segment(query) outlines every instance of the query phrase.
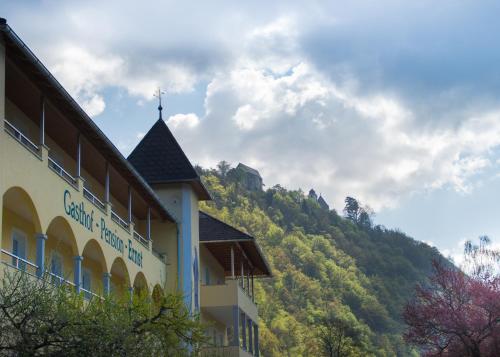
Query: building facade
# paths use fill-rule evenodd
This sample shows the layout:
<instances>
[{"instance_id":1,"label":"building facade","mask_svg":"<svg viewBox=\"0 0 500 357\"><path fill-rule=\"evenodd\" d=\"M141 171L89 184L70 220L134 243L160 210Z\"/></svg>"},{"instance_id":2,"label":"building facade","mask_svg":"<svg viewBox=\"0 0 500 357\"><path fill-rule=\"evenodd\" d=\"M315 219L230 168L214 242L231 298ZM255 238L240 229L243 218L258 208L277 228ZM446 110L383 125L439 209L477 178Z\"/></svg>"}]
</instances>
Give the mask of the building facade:
<instances>
[{"instance_id":1,"label":"building facade","mask_svg":"<svg viewBox=\"0 0 500 357\"><path fill-rule=\"evenodd\" d=\"M210 235L200 235L206 215L199 212L198 202L211 199L199 177L161 117L126 160L116 148L8 25L4 19L0 19L0 214L1 239L0 243L1 269L21 269L34 276L51 275L54 280L71 286L88 298L110 294L131 294L142 291L151 294L156 290L168 292L181 292L190 311L200 314L203 321L207 323L213 346L205 353L222 352L229 356L259 355L258 340L258 316L250 281L255 276L270 276L270 271L254 239L234 229L222 245L213 241ZM235 240L234 232L239 232L242 236Z\"/></svg>"}]
</instances>

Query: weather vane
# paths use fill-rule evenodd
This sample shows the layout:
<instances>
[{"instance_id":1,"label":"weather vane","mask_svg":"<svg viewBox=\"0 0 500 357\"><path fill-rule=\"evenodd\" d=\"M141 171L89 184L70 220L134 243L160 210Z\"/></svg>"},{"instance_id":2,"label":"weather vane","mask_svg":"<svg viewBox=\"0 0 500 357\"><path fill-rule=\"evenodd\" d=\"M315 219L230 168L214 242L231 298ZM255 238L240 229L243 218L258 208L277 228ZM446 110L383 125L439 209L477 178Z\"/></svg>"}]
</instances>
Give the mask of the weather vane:
<instances>
[{"instance_id":1,"label":"weather vane","mask_svg":"<svg viewBox=\"0 0 500 357\"><path fill-rule=\"evenodd\" d=\"M157 93L154 94L154 96L158 98L159 102L158 111L159 109L159 119L162 119L162 108L163 110L162 103L162 94L165 94L165 92L160 89L162 88L158 87Z\"/></svg>"}]
</instances>

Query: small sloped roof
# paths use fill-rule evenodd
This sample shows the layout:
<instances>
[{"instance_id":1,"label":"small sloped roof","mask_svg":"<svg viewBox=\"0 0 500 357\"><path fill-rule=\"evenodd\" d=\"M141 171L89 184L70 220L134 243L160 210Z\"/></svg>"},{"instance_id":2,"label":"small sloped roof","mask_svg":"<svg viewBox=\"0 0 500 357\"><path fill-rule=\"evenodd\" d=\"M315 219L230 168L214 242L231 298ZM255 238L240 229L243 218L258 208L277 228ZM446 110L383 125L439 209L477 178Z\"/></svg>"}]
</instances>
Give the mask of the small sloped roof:
<instances>
[{"instance_id":1,"label":"small sloped roof","mask_svg":"<svg viewBox=\"0 0 500 357\"><path fill-rule=\"evenodd\" d=\"M152 127L128 157L128 160L150 185L172 183L191 183L201 200L210 200L210 195L203 185L199 176L163 119L159 119Z\"/></svg>"},{"instance_id":2,"label":"small sloped roof","mask_svg":"<svg viewBox=\"0 0 500 357\"><path fill-rule=\"evenodd\" d=\"M231 271L230 262L230 247L236 245L241 248L251 262L255 269L255 275L271 276L271 270L266 259L255 238L217 219L206 213L199 211L199 237L200 243L204 243L211 252L227 271ZM238 259L237 257L236 265L238 268Z\"/></svg>"}]
</instances>

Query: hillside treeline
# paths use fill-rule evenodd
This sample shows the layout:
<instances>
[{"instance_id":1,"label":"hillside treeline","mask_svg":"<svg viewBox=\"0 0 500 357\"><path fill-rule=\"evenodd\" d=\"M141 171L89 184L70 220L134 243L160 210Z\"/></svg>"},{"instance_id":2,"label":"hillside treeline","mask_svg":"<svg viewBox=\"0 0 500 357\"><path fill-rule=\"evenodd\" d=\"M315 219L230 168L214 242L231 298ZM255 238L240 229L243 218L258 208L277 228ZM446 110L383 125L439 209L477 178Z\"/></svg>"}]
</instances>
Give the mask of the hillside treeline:
<instances>
[{"instance_id":1,"label":"hillside treeline","mask_svg":"<svg viewBox=\"0 0 500 357\"><path fill-rule=\"evenodd\" d=\"M256 237L273 269L273 278L260 280L256 285L257 301L261 317L261 350L265 356L410 356L419 355L404 344L401 336L406 329L401 317L405 303L411 298L416 284L425 280L432 270L432 260L441 258L437 250L398 231L372 224L371 212L354 199L348 197L340 215L336 210L321 208L316 199L299 190L288 190L278 185L262 191L249 191L245 189L242 173L223 162L215 169L197 168L214 200L202 205L202 210Z\"/></svg>"}]
</instances>

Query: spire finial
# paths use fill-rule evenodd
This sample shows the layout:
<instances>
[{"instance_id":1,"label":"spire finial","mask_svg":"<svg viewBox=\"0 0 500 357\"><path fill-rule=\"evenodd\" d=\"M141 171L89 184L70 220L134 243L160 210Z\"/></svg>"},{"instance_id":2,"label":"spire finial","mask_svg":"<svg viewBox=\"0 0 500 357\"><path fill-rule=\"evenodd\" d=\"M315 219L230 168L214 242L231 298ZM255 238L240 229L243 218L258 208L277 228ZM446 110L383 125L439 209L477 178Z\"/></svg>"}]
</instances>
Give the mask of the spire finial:
<instances>
[{"instance_id":1,"label":"spire finial","mask_svg":"<svg viewBox=\"0 0 500 357\"><path fill-rule=\"evenodd\" d=\"M165 94L164 90L163 92L159 86L157 91L158 92L153 95L158 98L159 102L158 110L159 112L159 119L162 119L162 108L163 110L162 103L162 94Z\"/></svg>"}]
</instances>

